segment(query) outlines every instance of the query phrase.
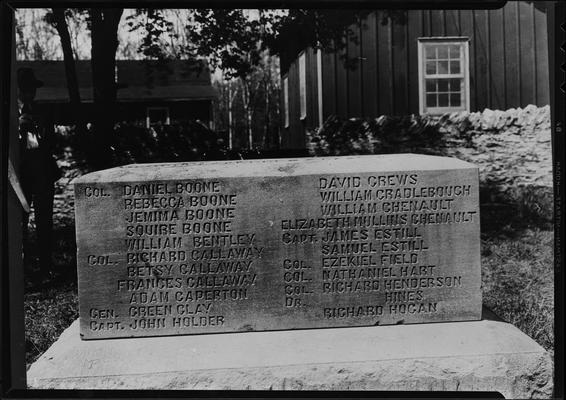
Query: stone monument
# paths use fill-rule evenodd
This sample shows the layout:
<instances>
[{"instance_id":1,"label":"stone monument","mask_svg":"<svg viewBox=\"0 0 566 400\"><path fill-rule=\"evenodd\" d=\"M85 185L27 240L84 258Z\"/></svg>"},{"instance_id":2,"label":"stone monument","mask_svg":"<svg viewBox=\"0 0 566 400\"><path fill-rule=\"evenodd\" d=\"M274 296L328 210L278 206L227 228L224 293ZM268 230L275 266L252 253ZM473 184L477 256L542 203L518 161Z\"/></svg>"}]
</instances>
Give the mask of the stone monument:
<instances>
[{"instance_id":1,"label":"stone monument","mask_svg":"<svg viewBox=\"0 0 566 400\"><path fill-rule=\"evenodd\" d=\"M202 389L325 390L496 391L509 398L548 397L552 394L552 361L543 348L519 330L482 310L480 283L480 230L477 167L457 159L404 154L400 155L133 165L88 174L75 181L75 199L80 316L28 371L28 387L38 389Z\"/></svg>"},{"instance_id":2,"label":"stone monument","mask_svg":"<svg viewBox=\"0 0 566 400\"><path fill-rule=\"evenodd\" d=\"M481 318L478 170L473 165L456 159L419 155L374 156L133 165L92 173L79 178L75 184L81 336L85 339L117 337L357 326L472 320Z\"/></svg>"}]
</instances>

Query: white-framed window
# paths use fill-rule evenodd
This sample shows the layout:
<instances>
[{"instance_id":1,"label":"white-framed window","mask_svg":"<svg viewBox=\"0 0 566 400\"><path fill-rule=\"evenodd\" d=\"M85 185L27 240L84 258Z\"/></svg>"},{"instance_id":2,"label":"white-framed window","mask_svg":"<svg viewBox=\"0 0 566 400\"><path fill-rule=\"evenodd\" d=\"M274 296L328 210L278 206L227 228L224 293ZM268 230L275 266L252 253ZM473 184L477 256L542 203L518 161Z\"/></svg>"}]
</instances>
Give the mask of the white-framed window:
<instances>
[{"instance_id":1,"label":"white-framed window","mask_svg":"<svg viewBox=\"0 0 566 400\"><path fill-rule=\"evenodd\" d=\"M441 38L418 38L419 82L419 101L421 114L437 114L458 111L470 111L469 66L469 42L467 37L443 37Z\"/></svg>"},{"instance_id":2,"label":"white-framed window","mask_svg":"<svg viewBox=\"0 0 566 400\"><path fill-rule=\"evenodd\" d=\"M152 126L157 124L168 125L170 124L169 109L168 107L146 107L146 127L148 128Z\"/></svg>"},{"instance_id":3,"label":"white-framed window","mask_svg":"<svg viewBox=\"0 0 566 400\"><path fill-rule=\"evenodd\" d=\"M324 122L323 118L323 89L322 84L323 86L322 69L322 52L321 48L317 48L316 56L317 64L317 86L318 108L318 117L319 127L323 127L322 126Z\"/></svg>"},{"instance_id":4,"label":"white-framed window","mask_svg":"<svg viewBox=\"0 0 566 400\"><path fill-rule=\"evenodd\" d=\"M289 91L288 78L289 77L285 76L282 83L283 88L284 116L284 127L287 128L289 127Z\"/></svg>"},{"instance_id":5,"label":"white-framed window","mask_svg":"<svg viewBox=\"0 0 566 400\"><path fill-rule=\"evenodd\" d=\"M306 56L305 52L302 52L299 57L298 61L299 77L299 92L300 100L299 98L300 106L300 120L305 119L307 115L306 106L307 99L306 98Z\"/></svg>"}]
</instances>

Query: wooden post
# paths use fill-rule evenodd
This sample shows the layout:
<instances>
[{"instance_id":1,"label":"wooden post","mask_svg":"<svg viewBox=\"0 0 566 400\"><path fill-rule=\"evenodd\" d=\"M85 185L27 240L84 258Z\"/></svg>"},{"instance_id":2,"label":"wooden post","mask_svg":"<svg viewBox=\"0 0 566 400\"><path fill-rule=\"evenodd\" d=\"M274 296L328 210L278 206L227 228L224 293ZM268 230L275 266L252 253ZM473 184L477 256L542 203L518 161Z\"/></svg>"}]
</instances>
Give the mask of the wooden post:
<instances>
[{"instance_id":1,"label":"wooden post","mask_svg":"<svg viewBox=\"0 0 566 400\"><path fill-rule=\"evenodd\" d=\"M5 63L0 64L0 77L5 78L0 83L0 98L9 99L9 103L3 103L0 109L0 121L3 134L0 135L0 174L1 178L0 189L2 202L0 211L1 242L8 245L0 247L0 255L2 262L0 277L0 284L5 288L9 288L7 295L2 295L2 303L1 312L8 312L8 315L2 315L2 320L9 323L1 329L2 341L9 343L9 349L4 348L1 358L8 361L5 365L9 370L6 380L2 382L4 391L26 388L25 349L24 318L23 302L24 298L24 281L22 251L22 206L15 191L11 188L8 179L8 171L9 159L13 164L15 173L19 176L19 167L20 163L17 124L16 76L16 66L14 10L3 3L0 7L0 24L2 31L0 35L0 49L3 57L9 57L11 62L7 68Z\"/></svg>"}]
</instances>

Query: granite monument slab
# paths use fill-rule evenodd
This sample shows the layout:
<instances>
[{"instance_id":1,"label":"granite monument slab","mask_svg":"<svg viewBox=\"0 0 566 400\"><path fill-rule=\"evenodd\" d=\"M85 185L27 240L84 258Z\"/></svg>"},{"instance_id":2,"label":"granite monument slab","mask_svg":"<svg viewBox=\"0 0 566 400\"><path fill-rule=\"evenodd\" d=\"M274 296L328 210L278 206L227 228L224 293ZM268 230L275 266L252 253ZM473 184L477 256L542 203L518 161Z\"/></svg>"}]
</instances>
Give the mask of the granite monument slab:
<instances>
[{"instance_id":1,"label":"granite monument slab","mask_svg":"<svg viewBox=\"0 0 566 400\"><path fill-rule=\"evenodd\" d=\"M128 165L88 174L75 180L75 201L81 338L85 339L379 325L475 320L481 319L479 190L478 169L472 164L451 158L410 154L395 155Z\"/></svg>"}]
</instances>

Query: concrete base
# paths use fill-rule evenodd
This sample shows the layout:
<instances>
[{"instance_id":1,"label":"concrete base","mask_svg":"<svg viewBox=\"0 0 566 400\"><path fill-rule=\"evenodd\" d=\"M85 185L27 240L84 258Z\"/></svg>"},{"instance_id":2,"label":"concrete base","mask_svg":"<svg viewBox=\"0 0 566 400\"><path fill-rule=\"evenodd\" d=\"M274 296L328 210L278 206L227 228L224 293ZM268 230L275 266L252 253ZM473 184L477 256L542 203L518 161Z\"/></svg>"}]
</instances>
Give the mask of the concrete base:
<instances>
[{"instance_id":1,"label":"concrete base","mask_svg":"<svg viewBox=\"0 0 566 400\"><path fill-rule=\"evenodd\" d=\"M79 324L76 320L28 371L28 387L35 389L178 389L329 390L496 391L508 398L544 398L552 395L552 360L544 349L514 326L500 321L484 320L465 322L269 332L259 332L83 341L79 337Z\"/></svg>"}]
</instances>

